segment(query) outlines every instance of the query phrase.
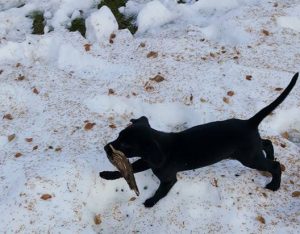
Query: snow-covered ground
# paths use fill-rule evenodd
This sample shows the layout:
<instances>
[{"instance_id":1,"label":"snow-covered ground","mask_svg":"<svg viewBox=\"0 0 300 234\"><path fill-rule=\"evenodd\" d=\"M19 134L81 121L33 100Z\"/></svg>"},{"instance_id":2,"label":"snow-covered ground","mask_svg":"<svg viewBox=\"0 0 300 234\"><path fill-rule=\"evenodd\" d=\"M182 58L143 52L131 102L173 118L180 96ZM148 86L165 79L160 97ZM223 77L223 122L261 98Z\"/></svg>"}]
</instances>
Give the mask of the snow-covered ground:
<instances>
[{"instance_id":1,"label":"snow-covered ground","mask_svg":"<svg viewBox=\"0 0 300 234\"><path fill-rule=\"evenodd\" d=\"M286 86L295 72L300 70L300 2L296 0L275 1L245 0L207 0L191 1L187 4L178 4L172 0L136 1L130 0L120 11L137 14L138 31L133 37L128 30L116 30L115 20L107 9L96 10L97 1L55 0L0 0L0 213L0 233L255 233L300 233L300 198L296 191L300 191L300 86L299 82L284 103L260 125L261 135L272 140L275 148L275 156L285 167L280 190L274 193L263 188L271 179L260 172L244 167L238 162L227 160L211 166L178 174L178 182L166 197L151 209L146 209L142 204L157 189L158 181L150 171L137 174L136 179L142 195L136 198L124 180L106 181L97 176L100 171L114 169L107 159L103 149L104 145L115 138L120 130L126 126L131 118L147 115L153 128L168 131L178 131L199 124L233 117L248 118L275 99ZM32 19L26 16L36 10L43 11L46 22L45 35L31 35ZM78 32L70 32L65 28L81 13L87 18L87 40ZM159 74L165 79L161 82L149 80Z\"/></svg>"}]
</instances>

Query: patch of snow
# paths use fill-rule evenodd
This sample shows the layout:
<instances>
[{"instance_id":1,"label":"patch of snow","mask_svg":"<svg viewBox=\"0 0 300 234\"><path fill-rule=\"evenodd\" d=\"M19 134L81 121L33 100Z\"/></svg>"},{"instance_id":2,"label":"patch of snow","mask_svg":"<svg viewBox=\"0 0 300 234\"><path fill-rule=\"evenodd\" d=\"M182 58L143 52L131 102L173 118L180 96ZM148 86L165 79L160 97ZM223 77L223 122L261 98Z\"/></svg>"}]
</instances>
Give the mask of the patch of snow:
<instances>
[{"instance_id":1,"label":"patch of snow","mask_svg":"<svg viewBox=\"0 0 300 234\"><path fill-rule=\"evenodd\" d=\"M97 11L91 14L86 20L86 37L90 42L94 43L98 42L105 43L109 43L109 39L111 34L116 32L118 29L118 24L114 16L111 11L107 6L103 6Z\"/></svg>"},{"instance_id":2,"label":"patch of snow","mask_svg":"<svg viewBox=\"0 0 300 234\"><path fill-rule=\"evenodd\" d=\"M146 4L144 7L139 13L137 17L138 32L141 33L145 32L148 30L157 28L167 23L171 22L174 18L174 16L171 11L168 10L160 1L156 0L155 0Z\"/></svg>"},{"instance_id":3,"label":"patch of snow","mask_svg":"<svg viewBox=\"0 0 300 234\"><path fill-rule=\"evenodd\" d=\"M223 1L213 0L208 1L206 0L198 0L193 6L197 9L214 9L218 10L220 9L225 10L232 9L239 6L239 4L238 0L221 0Z\"/></svg>"},{"instance_id":4,"label":"patch of snow","mask_svg":"<svg viewBox=\"0 0 300 234\"><path fill-rule=\"evenodd\" d=\"M300 18L295 16L280 16L282 17L278 17L277 20L278 25L285 28L289 28L294 30L298 32L300 32Z\"/></svg>"},{"instance_id":5,"label":"patch of snow","mask_svg":"<svg viewBox=\"0 0 300 234\"><path fill-rule=\"evenodd\" d=\"M28 112L28 111L36 113L42 112L43 108L43 106L37 95L34 94L31 89L27 90L24 89L15 85L3 84L1 84L0 89L0 104L1 110L5 113L9 113L13 109L14 113L20 115Z\"/></svg>"},{"instance_id":6,"label":"patch of snow","mask_svg":"<svg viewBox=\"0 0 300 234\"><path fill-rule=\"evenodd\" d=\"M24 0L0 0L0 11L3 11L10 8L17 7L24 3L26 1Z\"/></svg>"},{"instance_id":7,"label":"patch of snow","mask_svg":"<svg viewBox=\"0 0 300 234\"><path fill-rule=\"evenodd\" d=\"M167 130L179 128L180 129L190 127L199 124L201 114L202 114L201 119L214 119L212 113L199 113L191 108L189 108L181 104L171 103L161 103L151 104L145 103L137 99L131 99L119 97L103 95L101 95L86 100L85 102L88 108L92 111L98 113L112 113L120 115L128 114L132 114L132 118L137 118L143 115L147 116L153 127L159 129Z\"/></svg>"},{"instance_id":8,"label":"patch of snow","mask_svg":"<svg viewBox=\"0 0 300 234\"><path fill-rule=\"evenodd\" d=\"M84 11L90 8L94 4L94 0L77 1L71 0L63 0L59 3L54 1L55 4L59 4L56 11L54 12L53 17L50 21L49 19L49 24L58 30L66 25L71 20L70 18L75 13L73 12L78 12L79 10Z\"/></svg>"},{"instance_id":9,"label":"patch of snow","mask_svg":"<svg viewBox=\"0 0 300 234\"><path fill-rule=\"evenodd\" d=\"M137 15L154 3L154 9L148 9L148 14L158 14L157 27L151 28L151 15L146 16L144 32L133 36L126 30L115 30L116 37L112 43L101 43L109 40L94 36L95 42L86 50L89 41L78 32L69 32L66 28L74 18L81 16L85 18L100 11L95 8L99 1L51 0L24 0L25 6L17 8L19 1L0 0L0 82L0 187L1 191L0 204L0 229L1 233L176 233L297 233L300 227L299 212L299 199L290 195L299 189L299 117L299 82L281 106L259 126L261 136L272 140L277 159L288 168L282 174L281 188L275 192L262 188L272 179L231 160L226 160L210 166L178 173L178 181L165 198L151 209L146 209L142 203L157 190L159 181L150 170L139 173L135 176L141 193L137 198L123 179L109 181L99 178L99 171L115 169L107 158L102 146L115 138L131 119L146 115L152 127L164 131L179 131L198 124L230 118L248 118L267 105L279 95L276 87L285 87L299 67L299 36L296 31L281 29L281 25L272 23L275 16L300 17L299 2L288 0L283 3L276 1L245 0L201 1L190 0L187 4L178 4L172 0L151 1L147 0L131 0L120 10L127 15ZM43 12L46 20L47 33L43 35L31 35L32 19L25 16L36 10ZM158 83L149 79L161 73L165 79ZM84 128L87 121L96 124L89 131ZM100 214L102 223L95 225L94 216ZM266 224L261 224L256 218L259 214L265 218ZM41 194L49 194L53 197L46 201L41 199ZM279 134L287 130L290 136L287 140ZM147 82L154 88L150 92L144 88ZM9 113L14 117L11 121L2 117ZM147 57L150 51L157 52L157 57ZM14 133L17 137L9 142L7 137ZM266 29L271 33L265 36L260 29ZM33 86L39 90L39 95L32 92ZM107 95L110 88L115 91L113 95ZM16 79L24 74L25 80ZM17 152L23 153L20 157L15 157ZM31 137L32 143L25 140Z\"/></svg>"},{"instance_id":10,"label":"patch of snow","mask_svg":"<svg viewBox=\"0 0 300 234\"><path fill-rule=\"evenodd\" d=\"M297 129L300 133L300 117L299 119L300 113L300 109L295 107L295 108L279 111L277 111L275 116L272 119L271 125L272 125L274 129L275 129L279 132L283 132L288 130L289 129Z\"/></svg>"}]
</instances>

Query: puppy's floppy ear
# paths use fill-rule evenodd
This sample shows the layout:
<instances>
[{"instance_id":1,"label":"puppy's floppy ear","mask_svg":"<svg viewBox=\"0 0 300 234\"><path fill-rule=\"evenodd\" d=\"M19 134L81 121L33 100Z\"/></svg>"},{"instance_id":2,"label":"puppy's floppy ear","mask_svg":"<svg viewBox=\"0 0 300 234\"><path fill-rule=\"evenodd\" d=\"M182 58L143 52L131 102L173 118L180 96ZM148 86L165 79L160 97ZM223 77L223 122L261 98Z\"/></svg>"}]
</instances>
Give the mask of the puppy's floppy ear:
<instances>
[{"instance_id":1,"label":"puppy's floppy ear","mask_svg":"<svg viewBox=\"0 0 300 234\"><path fill-rule=\"evenodd\" d=\"M140 123L145 124L149 126L150 126L148 120L148 118L144 116L141 117L137 119L132 119L129 121L133 124Z\"/></svg>"},{"instance_id":2,"label":"puppy's floppy ear","mask_svg":"<svg viewBox=\"0 0 300 234\"><path fill-rule=\"evenodd\" d=\"M144 156L144 160L153 168L159 168L162 166L166 159L166 155L164 155L158 142L152 139L152 140L149 141L145 150Z\"/></svg>"}]
</instances>

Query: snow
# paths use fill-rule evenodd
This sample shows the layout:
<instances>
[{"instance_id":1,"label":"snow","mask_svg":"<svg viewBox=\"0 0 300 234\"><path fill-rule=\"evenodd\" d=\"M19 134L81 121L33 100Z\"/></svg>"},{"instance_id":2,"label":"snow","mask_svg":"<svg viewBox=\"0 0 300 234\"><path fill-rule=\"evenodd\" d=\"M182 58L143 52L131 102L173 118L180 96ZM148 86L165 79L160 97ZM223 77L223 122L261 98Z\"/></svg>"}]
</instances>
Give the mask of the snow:
<instances>
[{"instance_id":1,"label":"snow","mask_svg":"<svg viewBox=\"0 0 300 234\"><path fill-rule=\"evenodd\" d=\"M107 6L103 6L97 11L93 13L87 18L86 23L86 30L87 28L86 35L87 39L93 43L106 41L108 44L110 36L110 35L118 30L118 24L114 16L111 11Z\"/></svg>"},{"instance_id":2,"label":"snow","mask_svg":"<svg viewBox=\"0 0 300 234\"><path fill-rule=\"evenodd\" d=\"M296 31L300 32L300 18L296 17L286 16L281 16L283 17L278 17L277 20L278 24L283 27L292 29Z\"/></svg>"},{"instance_id":3,"label":"snow","mask_svg":"<svg viewBox=\"0 0 300 234\"><path fill-rule=\"evenodd\" d=\"M178 173L178 181L166 197L151 209L146 209L142 203L153 194L158 185L158 180L151 171L137 173L136 180L141 194L137 198L123 179L112 181L103 180L98 175L101 170L115 170L106 157L103 146L115 138L131 119L146 115L152 127L164 131L179 131L198 124L235 117L244 119L248 118L275 99L280 93L277 88L285 88L295 72L299 71L300 38L298 26L300 3L294 0L288 0L284 2L251 0L191 1L187 4L178 4L172 0L151 1L131 0L121 9L126 15L134 14L138 16L139 32L132 36L128 30L118 30L110 11L105 6L98 10L96 6L99 1L45 0L0 1L0 132L0 212L4 214L0 218L0 233L133 233L298 233L300 228L299 197L293 197L292 192L300 190L299 177L300 131L299 114L300 110L299 81L289 96L260 126L261 137L273 140L276 158L287 168L282 175L282 185L278 191L272 192L263 188L271 178L243 166L239 162L227 160L197 170ZM53 29L42 35L31 35L32 19L26 16L36 10L42 11L46 20L46 26ZM87 18L87 38L82 37L79 32L69 32L67 28L71 20L79 16ZM166 79L159 83L152 80L158 73ZM87 121L96 124L91 130L83 129ZM147 58L149 51L157 52L157 58ZM95 215L100 215L102 222L97 225L94 221ZM43 194L51 194L51 198L47 200L40 199ZM267 222L263 224L256 219L260 214ZM110 44L109 39L112 31L116 36ZM2 118L7 114L11 114L13 119ZM234 96L228 96L227 91L234 91ZM9 142L8 137L13 134L15 138ZM251 74L251 81L245 78Z\"/></svg>"},{"instance_id":4,"label":"snow","mask_svg":"<svg viewBox=\"0 0 300 234\"><path fill-rule=\"evenodd\" d=\"M155 0L146 4L142 10L139 13L137 17L137 21L138 29L139 33L142 33L152 28L156 28L165 24L169 22L174 18L172 14L160 1L156 0Z\"/></svg>"}]
</instances>

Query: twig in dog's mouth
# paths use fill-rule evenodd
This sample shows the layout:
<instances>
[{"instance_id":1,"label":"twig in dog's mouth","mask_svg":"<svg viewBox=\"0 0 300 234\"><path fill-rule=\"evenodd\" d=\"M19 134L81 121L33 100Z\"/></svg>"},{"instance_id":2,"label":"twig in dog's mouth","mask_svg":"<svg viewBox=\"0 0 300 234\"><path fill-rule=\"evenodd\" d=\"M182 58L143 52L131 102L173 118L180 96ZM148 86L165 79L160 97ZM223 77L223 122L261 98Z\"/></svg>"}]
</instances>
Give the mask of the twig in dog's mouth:
<instances>
[{"instance_id":1,"label":"twig in dog's mouth","mask_svg":"<svg viewBox=\"0 0 300 234\"><path fill-rule=\"evenodd\" d=\"M126 157L124 153L115 149L114 148L110 143L109 147L112 149L112 153L108 158L113 165L119 170L121 174L124 178L128 184L131 190L134 190L137 196L139 196L139 191L134 176L132 167L129 161Z\"/></svg>"}]
</instances>

